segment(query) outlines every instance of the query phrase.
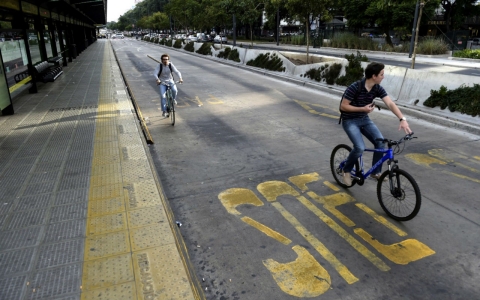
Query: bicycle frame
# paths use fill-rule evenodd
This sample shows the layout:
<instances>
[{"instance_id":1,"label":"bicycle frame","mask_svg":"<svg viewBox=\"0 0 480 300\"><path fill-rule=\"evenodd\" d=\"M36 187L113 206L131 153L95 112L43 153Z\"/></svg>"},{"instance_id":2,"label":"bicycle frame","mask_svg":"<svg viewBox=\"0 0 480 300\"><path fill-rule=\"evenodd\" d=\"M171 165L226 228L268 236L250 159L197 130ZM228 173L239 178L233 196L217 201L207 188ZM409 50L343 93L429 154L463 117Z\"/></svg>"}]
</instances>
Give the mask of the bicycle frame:
<instances>
[{"instance_id":1,"label":"bicycle frame","mask_svg":"<svg viewBox=\"0 0 480 300\"><path fill-rule=\"evenodd\" d=\"M357 178L359 174L363 177L359 179L363 179L367 178L370 174L372 174L375 169L382 164L387 161L394 161L394 155L393 150L394 149L390 148L388 149L366 149L363 151L370 152L380 152L386 154L382 156L382 158L365 173L364 170L363 157L363 153L359 158L360 169L358 173L353 167L352 172L352 176ZM345 161L344 161L340 164L340 168L343 168ZM390 168L390 162L389 165L389 170Z\"/></svg>"}]
</instances>

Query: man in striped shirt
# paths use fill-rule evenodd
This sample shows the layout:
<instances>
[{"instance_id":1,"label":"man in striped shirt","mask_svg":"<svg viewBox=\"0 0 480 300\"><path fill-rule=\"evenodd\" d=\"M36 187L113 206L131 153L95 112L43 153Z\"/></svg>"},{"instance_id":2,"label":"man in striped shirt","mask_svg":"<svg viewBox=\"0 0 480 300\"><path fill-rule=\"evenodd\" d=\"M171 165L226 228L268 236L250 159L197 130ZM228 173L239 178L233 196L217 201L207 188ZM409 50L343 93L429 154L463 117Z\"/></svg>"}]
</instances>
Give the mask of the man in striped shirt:
<instances>
[{"instance_id":1,"label":"man in striped shirt","mask_svg":"<svg viewBox=\"0 0 480 300\"><path fill-rule=\"evenodd\" d=\"M398 107L394 103L380 84L384 77L384 64L372 62L365 68L365 77L362 81L360 87L360 91L358 91L358 84L354 83L348 87L341 102L340 109L342 113L342 126L354 146L348 157L343 170L344 182L348 186L352 185L352 181L350 173L353 168L355 163L364 151L365 145L362 134L378 149L384 149L384 143L375 140L384 138L373 121L369 118L368 114L374 111L375 106L373 100L378 97L382 99L386 106L397 116L400 121L399 130L404 130L408 135L412 132L405 118ZM374 152L373 157L372 166L382 158L383 153L378 152ZM371 177L378 180L381 174L381 165L374 170Z\"/></svg>"}]
</instances>

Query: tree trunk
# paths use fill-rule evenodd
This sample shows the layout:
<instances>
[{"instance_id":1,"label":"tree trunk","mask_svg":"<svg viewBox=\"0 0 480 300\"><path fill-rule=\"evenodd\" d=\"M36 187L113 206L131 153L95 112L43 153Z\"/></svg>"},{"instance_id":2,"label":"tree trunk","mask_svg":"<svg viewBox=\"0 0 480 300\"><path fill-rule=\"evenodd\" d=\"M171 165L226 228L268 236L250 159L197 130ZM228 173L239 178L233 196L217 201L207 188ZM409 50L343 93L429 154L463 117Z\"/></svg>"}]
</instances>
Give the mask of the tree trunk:
<instances>
[{"instance_id":1,"label":"tree trunk","mask_svg":"<svg viewBox=\"0 0 480 300\"><path fill-rule=\"evenodd\" d=\"M253 48L253 24L250 24L250 33L251 45Z\"/></svg>"},{"instance_id":2,"label":"tree trunk","mask_svg":"<svg viewBox=\"0 0 480 300\"><path fill-rule=\"evenodd\" d=\"M306 50L306 61L308 65L309 61L309 26L310 28L309 23L308 19L307 18L306 27L306 31L305 29L306 35L306 41L307 45Z\"/></svg>"}]
</instances>

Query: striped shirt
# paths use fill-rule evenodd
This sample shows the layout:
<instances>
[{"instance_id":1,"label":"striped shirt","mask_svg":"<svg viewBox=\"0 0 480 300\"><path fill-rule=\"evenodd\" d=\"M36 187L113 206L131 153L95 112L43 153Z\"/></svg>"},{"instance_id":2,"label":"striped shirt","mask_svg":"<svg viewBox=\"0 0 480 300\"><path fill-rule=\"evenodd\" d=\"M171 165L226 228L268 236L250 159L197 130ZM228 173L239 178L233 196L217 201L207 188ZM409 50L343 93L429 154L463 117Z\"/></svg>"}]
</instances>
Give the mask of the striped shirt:
<instances>
[{"instance_id":1,"label":"striped shirt","mask_svg":"<svg viewBox=\"0 0 480 300\"><path fill-rule=\"evenodd\" d=\"M372 103L374 99L378 97L382 99L388 95L382 86L375 84L369 92L365 87L365 78L362 81L360 94L359 92L356 100L355 95L357 94L358 86L357 82L350 85L345 91L344 98L350 101L350 105L357 107L363 107ZM342 117L344 120L349 119L361 118L369 114L363 112L342 112Z\"/></svg>"}]
</instances>

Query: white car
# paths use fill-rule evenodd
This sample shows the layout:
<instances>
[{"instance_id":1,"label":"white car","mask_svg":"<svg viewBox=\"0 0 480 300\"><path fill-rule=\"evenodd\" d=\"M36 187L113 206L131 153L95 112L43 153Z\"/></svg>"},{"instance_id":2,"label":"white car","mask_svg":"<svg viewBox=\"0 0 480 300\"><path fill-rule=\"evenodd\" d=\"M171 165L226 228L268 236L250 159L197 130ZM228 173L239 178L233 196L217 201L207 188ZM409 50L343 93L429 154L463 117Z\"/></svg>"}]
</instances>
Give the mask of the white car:
<instances>
[{"instance_id":1,"label":"white car","mask_svg":"<svg viewBox=\"0 0 480 300\"><path fill-rule=\"evenodd\" d=\"M197 42L198 40L197 36L195 35L192 35L188 36L188 38L190 41Z\"/></svg>"},{"instance_id":2,"label":"white car","mask_svg":"<svg viewBox=\"0 0 480 300\"><path fill-rule=\"evenodd\" d=\"M120 39L124 39L124 35L121 33L117 33L115 36L115 38Z\"/></svg>"},{"instance_id":3,"label":"white car","mask_svg":"<svg viewBox=\"0 0 480 300\"><path fill-rule=\"evenodd\" d=\"M216 35L214 39L214 42L217 43L221 43L226 44L227 42L227 37L222 35Z\"/></svg>"}]
</instances>

